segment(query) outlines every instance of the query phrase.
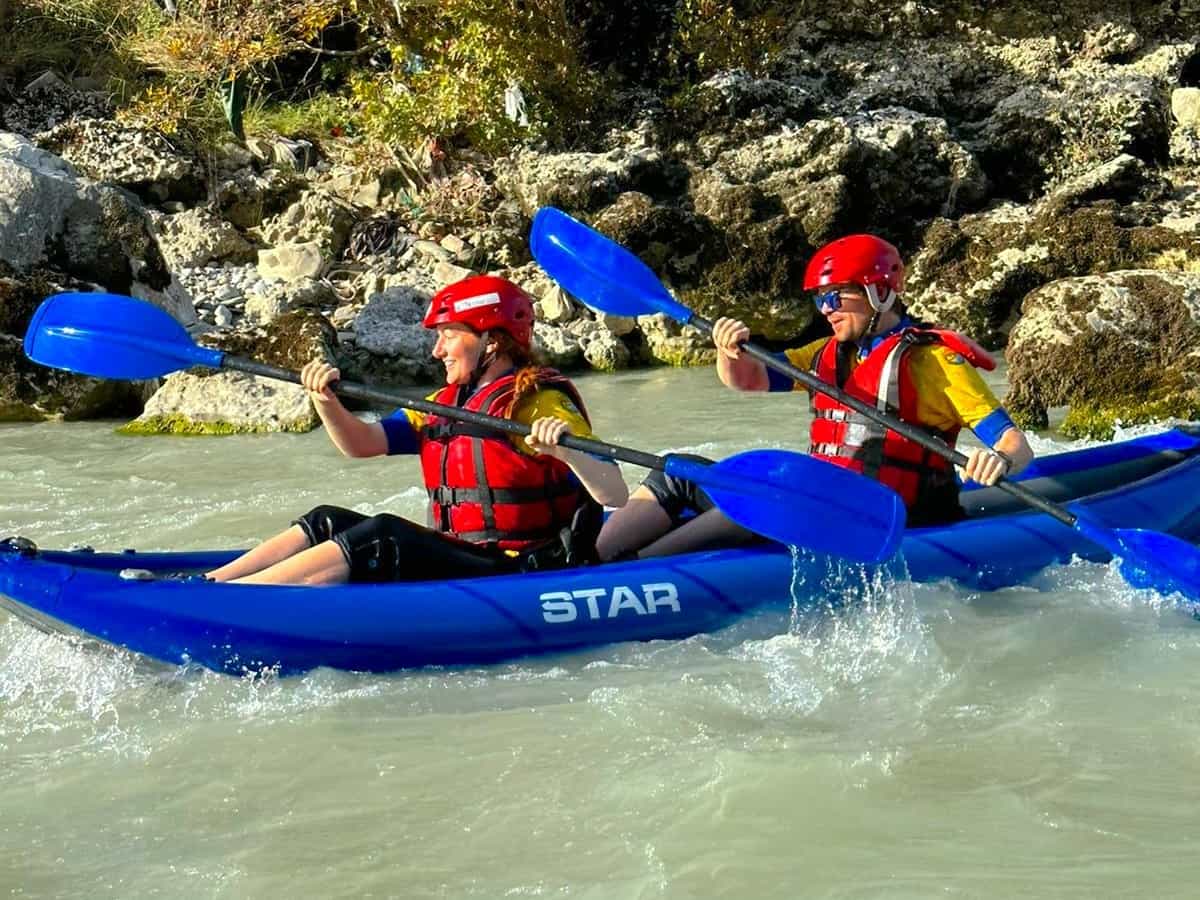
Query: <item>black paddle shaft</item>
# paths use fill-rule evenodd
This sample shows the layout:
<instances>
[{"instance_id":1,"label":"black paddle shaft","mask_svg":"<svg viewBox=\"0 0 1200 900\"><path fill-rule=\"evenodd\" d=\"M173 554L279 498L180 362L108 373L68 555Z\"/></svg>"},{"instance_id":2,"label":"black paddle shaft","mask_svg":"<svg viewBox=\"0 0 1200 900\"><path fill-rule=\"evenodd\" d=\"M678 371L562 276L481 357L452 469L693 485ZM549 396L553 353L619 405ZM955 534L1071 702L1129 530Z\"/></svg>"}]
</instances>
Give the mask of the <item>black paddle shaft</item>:
<instances>
[{"instance_id":1,"label":"black paddle shaft","mask_svg":"<svg viewBox=\"0 0 1200 900\"><path fill-rule=\"evenodd\" d=\"M813 374L802 370L764 349L748 342L743 342L739 345L743 352L767 366L815 391L823 393L958 466L964 466L969 459L963 454L951 448L943 441L908 423L880 411L873 406L818 378ZM1047 500L1018 483L1003 479L995 486L1072 528L1076 522L1076 516L1061 506ZM714 323L693 313L687 323L711 335Z\"/></svg>"},{"instance_id":2,"label":"black paddle shaft","mask_svg":"<svg viewBox=\"0 0 1200 900\"><path fill-rule=\"evenodd\" d=\"M512 420L484 414L438 403L393 390L380 389L352 382L337 381L332 387L337 394L359 400L390 404L425 413L466 422L503 432L523 436L531 434L531 427ZM665 470L667 460L663 457L593 439L566 434L559 439L560 445L610 459L619 460L650 469ZM222 358L222 367L262 377L302 384L299 373L294 371L261 363L248 359L227 355Z\"/></svg>"}]
</instances>

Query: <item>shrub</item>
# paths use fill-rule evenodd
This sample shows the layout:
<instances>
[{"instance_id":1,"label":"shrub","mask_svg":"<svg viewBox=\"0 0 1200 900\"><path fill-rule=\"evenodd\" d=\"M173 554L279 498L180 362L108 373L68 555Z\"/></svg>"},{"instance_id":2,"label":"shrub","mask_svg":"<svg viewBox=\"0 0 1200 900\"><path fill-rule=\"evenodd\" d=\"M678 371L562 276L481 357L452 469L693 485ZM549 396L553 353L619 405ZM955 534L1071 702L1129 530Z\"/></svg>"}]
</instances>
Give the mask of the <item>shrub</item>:
<instances>
[{"instance_id":1,"label":"shrub","mask_svg":"<svg viewBox=\"0 0 1200 900\"><path fill-rule=\"evenodd\" d=\"M676 30L672 54L681 77L686 81L701 80L719 71L738 68L762 75L778 53L788 25L788 6L769 0L679 0L676 15Z\"/></svg>"},{"instance_id":2,"label":"shrub","mask_svg":"<svg viewBox=\"0 0 1200 900\"><path fill-rule=\"evenodd\" d=\"M588 114L600 81L578 61L576 33L567 21L561 0L443 0L438 5L414 7L421 13L390 41L390 70L380 73L359 70L351 80L352 92L361 109L366 129L390 142L408 143L423 134L464 140L484 149L498 150L517 138L533 136L560 138ZM506 113L506 100L517 108Z\"/></svg>"}]
</instances>

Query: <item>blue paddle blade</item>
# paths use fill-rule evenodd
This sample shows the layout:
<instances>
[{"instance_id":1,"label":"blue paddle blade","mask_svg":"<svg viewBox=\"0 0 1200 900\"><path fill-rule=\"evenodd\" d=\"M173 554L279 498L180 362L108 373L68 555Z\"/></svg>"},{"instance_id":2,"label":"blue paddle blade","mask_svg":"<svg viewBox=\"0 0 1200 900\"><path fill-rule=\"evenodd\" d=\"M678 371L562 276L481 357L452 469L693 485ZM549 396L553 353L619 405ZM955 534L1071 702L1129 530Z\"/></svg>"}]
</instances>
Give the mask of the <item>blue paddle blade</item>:
<instances>
[{"instance_id":1,"label":"blue paddle blade","mask_svg":"<svg viewBox=\"0 0 1200 900\"><path fill-rule=\"evenodd\" d=\"M24 351L31 360L46 366L95 377L122 380L148 379L193 366L220 367L224 353L196 345L181 324L163 310L150 303L119 295L103 293L63 293L46 298L36 311L24 339Z\"/></svg>"},{"instance_id":2,"label":"blue paddle blade","mask_svg":"<svg viewBox=\"0 0 1200 900\"><path fill-rule=\"evenodd\" d=\"M614 315L637 316L662 312L674 320L686 323L692 316L691 311L675 301L651 269L629 250L556 208L542 206L535 215L530 236L531 253L543 269L566 291L597 310Z\"/></svg>"},{"instance_id":3,"label":"blue paddle blade","mask_svg":"<svg viewBox=\"0 0 1200 900\"><path fill-rule=\"evenodd\" d=\"M741 526L779 542L867 563L883 562L895 554L902 538L907 510L898 494L876 481L803 454L779 450L753 450L710 465L680 456L667 456L666 473L699 484L727 517Z\"/></svg>"},{"instance_id":4,"label":"blue paddle blade","mask_svg":"<svg viewBox=\"0 0 1200 900\"><path fill-rule=\"evenodd\" d=\"M1076 510L1077 519L1075 527L1091 540L1107 549L1120 560L1120 570L1123 577L1134 587L1152 589L1163 594L1178 593L1193 601L1200 601L1200 548L1174 536L1162 532L1140 529L1106 529L1092 519L1079 516Z\"/></svg>"}]
</instances>

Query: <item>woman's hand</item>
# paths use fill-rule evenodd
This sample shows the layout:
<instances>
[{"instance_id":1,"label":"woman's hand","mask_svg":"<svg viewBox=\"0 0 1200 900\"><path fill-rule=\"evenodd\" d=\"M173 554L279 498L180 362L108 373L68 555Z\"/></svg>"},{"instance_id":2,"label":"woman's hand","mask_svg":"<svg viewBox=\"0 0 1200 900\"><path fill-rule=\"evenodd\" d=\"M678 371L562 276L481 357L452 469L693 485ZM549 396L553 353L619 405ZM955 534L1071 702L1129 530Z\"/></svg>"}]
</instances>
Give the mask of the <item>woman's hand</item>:
<instances>
[{"instance_id":1,"label":"woman's hand","mask_svg":"<svg viewBox=\"0 0 1200 900\"><path fill-rule=\"evenodd\" d=\"M562 458L565 449L557 445L563 435L571 433L567 422L555 417L549 416L534 420L530 425L531 433L525 437L526 444L537 453Z\"/></svg>"},{"instance_id":2,"label":"woman's hand","mask_svg":"<svg viewBox=\"0 0 1200 900\"><path fill-rule=\"evenodd\" d=\"M330 386L340 378L340 370L319 359L313 359L304 365L300 372L301 382L314 403L324 403L337 402L336 397Z\"/></svg>"},{"instance_id":3,"label":"woman's hand","mask_svg":"<svg viewBox=\"0 0 1200 900\"><path fill-rule=\"evenodd\" d=\"M740 344L750 339L750 332L748 326L738 320L722 317L713 322L712 339L719 353L733 360L740 359L741 353Z\"/></svg>"},{"instance_id":4,"label":"woman's hand","mask_svg":"<svg viewBox=\"0 0 1200 900\"><path fill-rule=\"evenodd\" d=\"M984 486L991 486L997 483L1011 468L1010 461L998 452L990 448L974 448L968 454L968 460L961 470L964 476Z\"/></svg>"}]
</instances>

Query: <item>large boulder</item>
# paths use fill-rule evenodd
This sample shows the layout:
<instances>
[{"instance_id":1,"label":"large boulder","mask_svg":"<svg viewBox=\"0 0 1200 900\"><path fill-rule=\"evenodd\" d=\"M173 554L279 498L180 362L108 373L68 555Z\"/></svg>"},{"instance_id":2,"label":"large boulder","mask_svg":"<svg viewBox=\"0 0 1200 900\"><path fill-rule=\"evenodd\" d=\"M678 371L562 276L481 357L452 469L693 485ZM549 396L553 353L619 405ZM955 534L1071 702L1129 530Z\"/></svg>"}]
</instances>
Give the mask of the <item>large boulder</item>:
<instances>
[{"instance_id":1,"label":"large boulder","mask_svg":"<svg viewBox=\"0 0 1200 900\"><path fill-rule=\"evenodd\" d=\"M75 420L135 414L152 388L145 382L129 382L92 379L36 365L25 356L21 339L8 334L0 334L0 418L0 422L17 422L38 421L50 418Z\"/></svg>"},{"instance_id":2,"label":"large boulder","mask_svg":"<svg viewBox=\"0 0 1200 900\"><path fill-rule=\"evenodd\" d=\"M431 296L429 292L416 287L397 285L371 296L354 321L356 344L354 351L345 351L340 358L347 373L365 381L388 384L436 383L444 379L444 367L431 355L435 339L434 333L421 324Z\"/></svg>"},{"instance_id":3,"label":"large boulder","mask_svg":"<svg viewBox=\"0 0 1200 900\"><path fill-rule=\"evenodd\" d=\"M1115 423L1132 424L1174 417L1200 419L1200 274L1149 270L1129 270L1052 282L1026 297L1021 318L1012 331L1007 354L1011 387L1005 402L1015 418L1027 426L1046 427L1052 407L1070 406L1061 428L1070 435L1110 438Z\"/></svg>"},{"instance_id":4,"label":"large boulder","mask_svg":"<svg viewBox=\"0 0 1200 900\"><path fill-rule=\"evenodd\" d=\"M67 163L14 134L0 132L0 332L8 336L0 364L0 382L4 383L3 415L9 419L34 420L45 417L85 418L127 414L138 408L150 385L109 383L58 373L29 363L18 350L34 307L47 295L64 290L100 290L139 297L155 303L187 325L195 319L190 299L168 270L141 203L130 193L83 179Z\"/></svg>"},{"instance_id":5,"label":"large boulder","mask_svg":"<svg viewBox=\"0 0 1200 900\"><path fill-rule=\"evenodd\" d=\"M797 217L810 241L817 245L851 231L877 231L904 238L913 233L917 222L938 215L956 214L977 207L987 192L987 182L974 156L952 137L945 121L896 107L859 114L811 120L797 128L789 127L721 154L712 164L708 178L718 176L729 185L753 185L782 211Z\"/></svg>"},{"instance_id":6,"label":"large boulder","mask_svg":"<svg viewBox=\"0 0 1200 900\"><path fill-rule=\"evenodd\" d=\"M193 201L203 197L203 180L199 168L157 132L135 128L110 120L77 118L62 124L37 137L40 147L64 159L89 178L126 188L151 201L179 200Z\"/></svg>"},{"instance_id":7,"label":"large boulder","mask_svg":"<svg viewBox=\"0 0 1200 900\"><path fill-rule=\"evenodd\" d=\"M244 263L254 258L254 249L232 224L213 214L210 210L198 207L172 215L158 215L155 219L159 242L163 254L172 271L223 262Z\"/></svg>"},{"instance_id":8,"label":"large boulder","mask_svg":"<svg viewBox=\"0 0 1200 900\"><path fill-rule=\"evenodd\" d=\"M1200 243L1187 233L1158 224L1143 224L1162 216L1153 208L1120 205L1110 200L1075 206L1080 197L1069 193L1061 197L1050 196L1033 208L1008 204L954 221L938 219L926 231L922 248L910 262L907 300L912 310L922 318L968 333L992 350L1003 346L1021 311L1020 302L1031 291L1050 282L1074 276L1135 268L1178 268L1189 260L1200 260ZM1080 187L1082 197L1095 193Z\"/></svg>"},{"instance_id":9,"label":"large boulder","mask_svg":"<svg viewBox=\"0 0 1200 900\"><path fill-rule=\"evenodd\" d=\"M654 147L633 145L598 153L583 152L552 154L521 151L496 163L496 185L504 196L516 201L523 213L530 216L541 206L554 205L575 213L600 209L625 191L639 191L652 196L669 196L678 192L686 180L686 170Z\"/></svg>"},{"instance_id":10,"label":"large boulder","mask_svg":"<svg viewBox=\"0 0 1200 900\"><path fill-rule=\"evenodd\" d=\"M97 284L114 293L160 295L165 309L187 324L194 317L186 296L175 285L153 233L145 209L132 194L82 178L63 160L39 149L17 135L0 133L0 254L0 259L18 273L42 266Z\"/></svg>"},{"instance_id":11,"label":"large boulder","mask_svg":"<svg viewBox=\"0 0 1200 900\"><path fill-rule=\"evenodd\" d=\"M304 388L293 384L231 371L195 371L173 373L147 402L141 416L119 429L126 434L215 435L272 432L307 432L320 423ZM264 329L254 332L229 332L206 335L202 341L235 356L239 356L294 370L315 357L335 362L337 334L322 317L309 311L296 311L276 319Z\"/></svg>"},{"instance_id":12,"label":"large boulder","mask_svg":"<svg viewBox=\"0 0 1200 900\"><path fill-rule=\"evenodd\" d=\"M322 191L306 191L283 212L263 222L259 230L265 243L272 246L315 243L326 259L335 259L345 246L356 217L353 208L340 199Z\"/></svg>"}]
</instances>

